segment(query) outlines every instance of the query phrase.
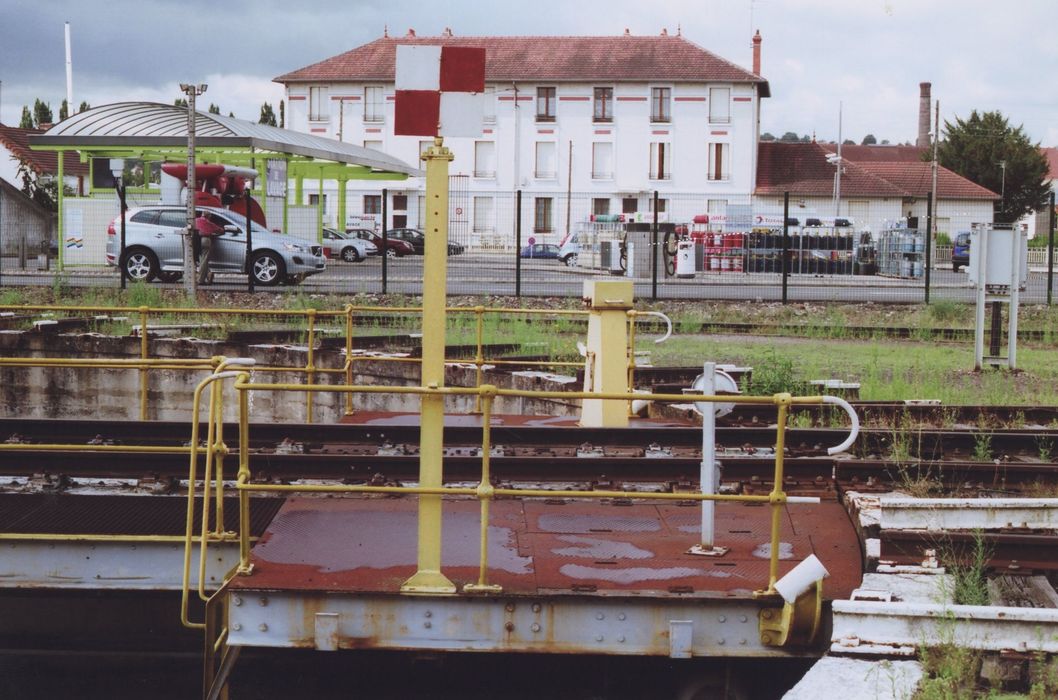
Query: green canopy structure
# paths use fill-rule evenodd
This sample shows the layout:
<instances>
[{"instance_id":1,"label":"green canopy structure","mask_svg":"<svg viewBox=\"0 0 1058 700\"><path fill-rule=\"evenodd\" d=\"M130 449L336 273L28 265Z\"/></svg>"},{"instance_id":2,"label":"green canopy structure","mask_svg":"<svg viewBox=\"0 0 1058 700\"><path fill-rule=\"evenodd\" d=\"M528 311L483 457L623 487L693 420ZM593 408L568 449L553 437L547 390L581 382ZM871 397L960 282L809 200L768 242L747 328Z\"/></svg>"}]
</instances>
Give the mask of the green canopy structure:
<instances>
[{"instance_id":1,"label":"green canopy structure","mask_svg":"<svg viewBox=\"0 0 1058 700\"><path fill-rule=\"evenodd\" d=\"M286 163L286 178L295 180L295 199L300 205L305 178L318 179L322 193L324 179L338 182L338 220L344 223L346 209L345 184L351 180L403 180L410 176L423 176L423 171L380 151L326 138L216 114L195 111L195 154L197 163L219 163L255 168L259 173L255 195L263 196L265 192L265 163L279 159ZM29 137L31 149L59 152L76 151L83 162L91 163L93 158L139 159L144 162L186 163L188 138L188 107L145 102L121 102L96 107L72 116L42 134ZM63 231L63 192L59 187L59 231ZM61 183L63 158L59 157L57 178ZM323 201L320 197L318 219L322 229ZM288 196L284 201L284 229L287 223ZM63 263L60 245L60 268Z\"/></svg>"}]
</instances>

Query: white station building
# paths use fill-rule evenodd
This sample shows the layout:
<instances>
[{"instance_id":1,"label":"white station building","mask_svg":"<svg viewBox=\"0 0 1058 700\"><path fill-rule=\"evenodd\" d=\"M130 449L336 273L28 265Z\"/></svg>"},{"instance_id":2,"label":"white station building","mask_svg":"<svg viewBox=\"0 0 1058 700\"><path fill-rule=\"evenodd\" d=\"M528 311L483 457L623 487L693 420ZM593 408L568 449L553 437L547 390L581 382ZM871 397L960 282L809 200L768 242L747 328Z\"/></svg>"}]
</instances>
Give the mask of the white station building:
<instances>
[{"instance_id":1,"label":"white station building","mask_svg":"<svg viewBox=\"0 0 1058 700\"><path fill-rule=\"evenodd\" d=\"M430 140L394 135L394 85L397 45L444 45L485 47L487 56L485 106L480 138L448 138L445 143L455 154L450 173L458 176L465 206L456 206L454 215L464 217L470 245L509 246L513 241L515 191L522 191L522 230L542 242L559 240L566 232L566 220L581 221L591 214L652 214L654 191L658 192L660 213L673 220L707 212L724 214L729 202L747 206L754 191L761 101L770 94L769 83L760 76L760 36L753 37L753 70L747 70L700 47L680 35L576 37L458 37L447 30L443 36L419 37L412 30L402 37L385 36L347 52L275 78L286 87L286 127L376 149L413 164ZM422 225L424 182L413 179L401 182L373 181L370 191L349 183L346 226L373 219L380 226L381 191L387 189L387 227ZM323 182L324 220L337 225L336 182ZM303 206L319 204L319 182L305 181Z\"/></svg>"}]
</instances>

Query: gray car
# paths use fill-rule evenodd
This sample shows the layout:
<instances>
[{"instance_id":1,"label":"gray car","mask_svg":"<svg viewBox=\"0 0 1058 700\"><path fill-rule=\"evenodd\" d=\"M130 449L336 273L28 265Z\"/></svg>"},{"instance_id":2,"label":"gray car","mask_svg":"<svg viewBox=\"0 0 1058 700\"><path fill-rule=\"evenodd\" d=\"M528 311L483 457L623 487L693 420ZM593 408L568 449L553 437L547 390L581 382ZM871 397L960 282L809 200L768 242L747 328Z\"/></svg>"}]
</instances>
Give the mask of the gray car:
<instances>
[{"instance_id":1,"label":"gray car","mask_svg":"<svg viewBox=\"0 0 1058 700\"><path fill-rule=\"evenodd\" d=\"M186 227L186 208L177 206L149 206L131 209L126 212L126 241L123 265L130 280L148 280L175 281L183 274L183 244ZM253 248L250 268L257 284L274 285L282 282L297 283L310 275L324 271L326 263L321 246L280 233L272 232L253 222L251 226ZM215 272L246 273L246 246L245 217L229 210L215 207L199 207L196 212L221 228L222 232L214 237L211 270ZM120 219L116 219L107 229L106 259L108 264L116 267L120 253Z\"/></svg>"}]
</instances>

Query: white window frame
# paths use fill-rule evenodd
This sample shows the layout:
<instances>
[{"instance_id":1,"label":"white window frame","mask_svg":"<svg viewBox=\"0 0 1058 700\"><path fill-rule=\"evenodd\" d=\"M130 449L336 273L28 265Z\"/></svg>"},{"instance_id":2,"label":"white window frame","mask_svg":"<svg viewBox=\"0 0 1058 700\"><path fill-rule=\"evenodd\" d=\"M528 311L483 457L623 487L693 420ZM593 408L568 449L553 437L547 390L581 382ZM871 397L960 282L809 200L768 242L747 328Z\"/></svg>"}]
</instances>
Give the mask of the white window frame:
<instances>
[{"instance_id":1,"label":"white window frame","mask_svg":"<svg viewBox=\"0 0 1058 700\"><path fill-rule=\"evenodd\" d=\"M660 181L671 180L672 174L672 149L671 142L665 141L656 141L649 144L649 153L648 176L650 180L658 180Z\"/></svg>"},{"instance_id":2,"label":"white window frame","mask_svg":"<svg viewBox=\"0 0 1058 700\"><path fill-rule=\"evenodd\" d=\"M553 141L539 141L535 143L534 152L534 177L537 179L554 180L557 178L557 142ZM550 150L550 169L547 169L541 161L542 150L545 151L543 155L547 155L546 151Z\"/></svg>"},{"instance_id":3,"label":"white window frame","mask_svg":"<svg viewBox=\"0 0 1058 700\"><path fill-rule=\"evenodd\" d=\"M709 87L709 123L714 124L727 124L731 123L731 87Z\"/></svg>"},{"instance_id":4,"label":"white window frame","mask_svg":"<svg viewBox=\"0 0 1058 700\"><path fill-rule=\"evenodd\" d=\"M593 142L592 147L592 167L591 178L594 180L613 180L614 176L614 167L615 151L613 141L604 141L602 142ZM599 163L601 153L606 150L608 146L609 154L609 169Z\"/></svg>"},{"instance_id":5,"label":"white window frame","mask_svg":"<svg viewBox=\"0 0 1058 700\"><path fill-rule=\"evenodd\" d=\"M730 181L731 177L731 144L728 142L709 142L707 145L707 180L711 182L723 182ZM719 147L719 165L717 162L717 150Z\"/></svg>"},{"instance_id":6,"label":"white window frame","mask_svg":"<svg viewBox=\"0 0 1058 700\"><path fill-rule=\"evenodd\" d=\"M309 121L320 122L329 120L329 105L328 88L325 86L310 86L308 90L308 117Z\"/></svg>"},{"instance_id":7,"label":"white window frame","mask_svg":"<svg viewBox=\"0 0 1058 700\"><path fill-rule=\"evenodd\" d=\"M496 121L496 90L495 86L486 86L484 90L483 118L483 122L487 124L494 124Z\"/></svg>"},{"instance_id":8,"label":"white window frame","mask_svg":"<svg viewBox=\"0 0 1058 700\"><path fill-rule=\"evenodd\" d=\"M363 88L363 99L364 103L363 120L366 123L384 123L385 119L385 98L383 86L368 85Z\"/></svg>"},{"instance_id":9,"label":"white window frame","mask_svg":"<svg viewBox=\"0 0 1058 700\"><path fill-rule=\"evenodd\" d=\"M479 234L489 234L495 232L495 197L487 196L474 196L473 200L474 212L472 226L473 232Z\"/></svg>"},{"instance_id":10,"label":"white window frame","mask_svg":"<svg viewBox=\"0 0 1058 700\"><path fill-rule=\"evenodd\" d=\"M474 142L474 164L473 177L483 179L495 179L496 175L496 154L495 141L489 140L480 140Z\"/></svg>"},{"instance_id":11,"label":"white window frame","mask_svg":"<svg viewBox=\"0 0 1058 700\"><path fill-rule=\"evenodd\" d=\"M558 100L557 87L552 85L537 86L536 95L536 109L535 122L550 123L555 122L557 117L557 102ZM549 97L543 98L541 92L543 90L548 90L553 91ZM541 99L545 100L546 109L541 113Z\"/></svg>"},{"instance_id":12,"label":"white window frame","mask_svg":"<svg viewBox=\"0 0 1058 700\"><path fill-rule=\"evenodd\" d=\"M599 124L609 124L614 122L615 91L613 86L594 86L592 93L592 122ZM600 101L599 92L609 90L608 97L601 98L604 105L608 105L608 112L605 108L602 115L598 114L597 107Z\"/></svg>"},{"instance_id":13,"label":"white window frame","mask_svg":"<svg viewBox=\"0 0 1058 700\"><path fill-rule=\"evenodd\" d=\"M363 140L363 147L366 148L375 150L382 151L384 147L382 140Z\"/></svg>"},{"instance_id":14,"label":"white window frame","mask_svg":"<svg viewBox=\"0 0 1058 700\"><path fill-rule=\"evenodd\" d=\"M671 123L672 119L672 87L667 85L651 86L650 95L650 119L651 123ZM655 91L664 90L668 91L664 106L664 115L655 114L655 102L656 104Z\"/></svg>"}]
</instances>

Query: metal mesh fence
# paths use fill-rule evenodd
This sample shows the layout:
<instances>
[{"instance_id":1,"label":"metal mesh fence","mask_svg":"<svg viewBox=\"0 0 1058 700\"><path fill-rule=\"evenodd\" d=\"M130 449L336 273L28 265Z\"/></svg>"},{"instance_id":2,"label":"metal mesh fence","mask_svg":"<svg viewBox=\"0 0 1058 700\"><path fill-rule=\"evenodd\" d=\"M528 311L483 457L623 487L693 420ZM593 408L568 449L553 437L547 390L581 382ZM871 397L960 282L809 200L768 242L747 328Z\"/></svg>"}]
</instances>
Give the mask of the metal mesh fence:
<instances>
[{"instance_id":1,"label":"metal mesh fence","mask_svg":"<svg viewBox=\"0 0 1058 700\"><path fill-rule=\"evenodd\" d=\"M844 200L837 216L829 199L814 201L796 198L635 193L621 196L584 192L481 193L469 189L466 176L454 176L450 196L448 292L453 295L581 296L584 280L599 276L622 276L633 280L638 299L726 300L752 302L810 301L919 303L934 300L973 301L973 289L951 242L983 217L980 210L941 202L936 220L937 238L930 247L926 233L932 213L924 203L897 202L889 209L867 201ZM315 292L353 294L358 292L415 295L421 293L423 273L422 241L406 230L423 228L424 198L413 193L366 190L348 190L343 229L369 231L380 254L352 261L342 258L341 241L322 241L329 254L326 270L302 280L301 288ZM51 284L57 274L73 285L119 285L119 275L104 257L108 225L119 214L116 198L66 198L61 232L44 255L36 238L29 255L19 254L30 228L5 215L0 232L0 285ZM311 206L289 207L286 215L289 232L300 238L314 239L319 221L336 230L339 213L337 196L310 199ZM1023 303L1048 303L1048 248L1030 248L1029 279ZM217 274L216 289L246 289L245 274ZM157 203L156 195L130 195L130 208ZM269 205L269 229L281 228L282 208ZM408 244L395 247L394 238Z\"/></svg>"}]
</instances>

